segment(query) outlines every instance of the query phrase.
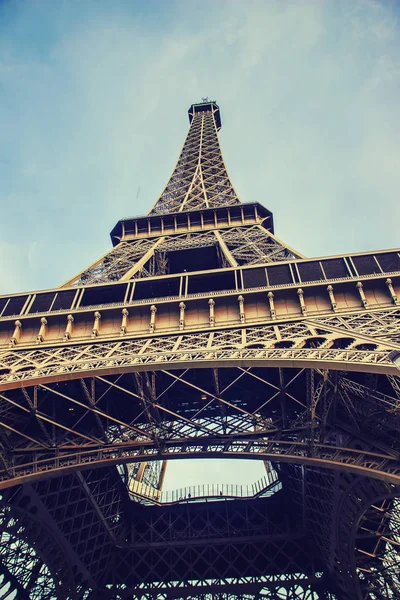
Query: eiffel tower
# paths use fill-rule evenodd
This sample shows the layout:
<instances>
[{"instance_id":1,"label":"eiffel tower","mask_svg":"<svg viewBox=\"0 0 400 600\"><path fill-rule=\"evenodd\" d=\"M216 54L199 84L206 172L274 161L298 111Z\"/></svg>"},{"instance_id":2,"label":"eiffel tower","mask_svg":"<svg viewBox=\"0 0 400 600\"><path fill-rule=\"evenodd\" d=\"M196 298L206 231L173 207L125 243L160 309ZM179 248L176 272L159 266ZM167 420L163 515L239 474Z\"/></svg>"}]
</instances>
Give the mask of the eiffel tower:
<instances>
[{"instance_id":1,"label":"eiffel tower","mask_svg":"<svg viewBox=\"0 0 400 600\"><path fill-rule=\"evenodd\" d=\"M275 236L272 212L256 202L242 204L231 182L219 147L220 108L207 98L189 108L189 132L173 172L165 188L147 216L121 219L111 231L112 250L54 290L0 296L0 598L84 600L89 599L245 599L355 600L400 598L400 379L389 354L400 347L400 257L399 249L308 259ZM162 490L167 461L181 459L228 458L262 460L266 475L251 486L207 485L167 492Z\"/></svg>"}]
</instances>

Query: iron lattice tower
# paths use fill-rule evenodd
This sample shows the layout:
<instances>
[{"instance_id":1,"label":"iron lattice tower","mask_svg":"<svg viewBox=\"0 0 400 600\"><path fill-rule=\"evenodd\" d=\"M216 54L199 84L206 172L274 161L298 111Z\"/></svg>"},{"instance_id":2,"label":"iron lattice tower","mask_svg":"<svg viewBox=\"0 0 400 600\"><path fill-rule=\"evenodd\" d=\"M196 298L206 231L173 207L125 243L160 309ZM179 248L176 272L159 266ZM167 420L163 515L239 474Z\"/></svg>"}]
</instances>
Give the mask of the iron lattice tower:
<instances>
[{"instance_id":1,"label":"iron lattice tower","mask_svg":"<svg viewBox=\"0 0 400 600\"><path fill-rule=\"evenodd\" d=\"M173 598L368 599L399 598L400 388L398 373L389 358L390 351L400 348L400 253L394 250L308 259L279 240L274 233L272 213L257 203L242 204L232 185L222 158L217 134L222 124L218 105L207 99L189 109L190 129L183 148L167 186L147 216L120 220L111 232L112 250L59 288L0 297L0 598L81 599ZM162 493L166 460L212 457L251 458L266 463L266 477L249 488L216 486Z\"/></svg>"}]
</instances>

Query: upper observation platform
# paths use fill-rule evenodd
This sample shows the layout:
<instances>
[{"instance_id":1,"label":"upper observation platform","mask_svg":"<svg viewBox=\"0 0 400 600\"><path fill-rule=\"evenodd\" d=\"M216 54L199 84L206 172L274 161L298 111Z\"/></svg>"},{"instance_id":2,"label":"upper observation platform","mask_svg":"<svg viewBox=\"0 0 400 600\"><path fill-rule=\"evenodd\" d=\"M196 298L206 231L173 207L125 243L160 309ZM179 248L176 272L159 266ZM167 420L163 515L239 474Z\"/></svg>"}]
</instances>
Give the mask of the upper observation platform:
<instances>
[{"instance_id":1,"label":"upper observation platform","mask_svg":"<svg viewBox=\"0 0 400 600\"><path fill-rule=\"evenodd\" d=\"M188 111L189 118L189 122L192 123L193 118L200 113L209 112L213 114L216 125L217 131L221 130L222 125L220 111L219 107L215 101L208 98L203 98L200 103L195 103L191 105Z\"/></svg>"}]
</instances>

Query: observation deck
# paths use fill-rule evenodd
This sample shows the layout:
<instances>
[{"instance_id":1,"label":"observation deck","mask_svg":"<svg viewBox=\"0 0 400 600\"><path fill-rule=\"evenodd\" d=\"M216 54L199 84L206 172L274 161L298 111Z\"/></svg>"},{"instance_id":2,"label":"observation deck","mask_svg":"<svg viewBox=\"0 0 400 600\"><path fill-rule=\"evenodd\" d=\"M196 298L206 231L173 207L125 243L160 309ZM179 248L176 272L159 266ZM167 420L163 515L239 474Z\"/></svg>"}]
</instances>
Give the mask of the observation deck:
<instances>
[{"instance_id":1,"label":"observation deck","mask_svg":"<svg viewBox=\"0 0 400 600\"><path fill-rule=\"evenodd\" d=\"M216 102L205 97L202 102L193 104L190 107L188 111L189 119L190 124L197 113L206 112L211 112L213 113L217 128L218 132L221 129L222 125L220 111L220 109Z\"/></svg>"}]
</instances>

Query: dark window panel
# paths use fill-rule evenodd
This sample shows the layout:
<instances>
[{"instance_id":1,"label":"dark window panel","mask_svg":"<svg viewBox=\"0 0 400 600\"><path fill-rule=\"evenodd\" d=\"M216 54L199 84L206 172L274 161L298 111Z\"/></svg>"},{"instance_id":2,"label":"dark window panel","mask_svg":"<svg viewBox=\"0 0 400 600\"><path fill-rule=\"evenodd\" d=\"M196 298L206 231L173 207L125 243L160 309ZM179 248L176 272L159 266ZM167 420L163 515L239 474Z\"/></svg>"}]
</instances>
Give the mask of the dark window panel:
<instances>
[{"instance_id":1,"label":"dark window panel","mask_svg":"<svg viewBox=\"0 0 400 600\"><path fill-rule=\"evenodd\" d=\"M254 218L254 207L252 206L248 206L244 205L243 210L245 218Z\"/></svg>"},{"instance_id":2,"label":"dark window panel","mask_svg":"<svg viewBox=\"0 0 400 600\"><path fill-rule=\"evenodd\" d=\"M126 289L126 284L121 285L99 286L91 288L86 288L81 301L80 306L90 306L117 303L122 303L124 300Z\"/></svg>"},{"instance_id":3,"label":"dark window panel","mask_svg":"<svg viewBox=\"0 0 400 600\"><path fill-rule=\"evenodd\" d=\"M192 228L193 227L199 227L201 224L201 219L200 214L197 214L195 213L190 215L190 220Z\"/></svg>"},{"instance_id":4,"label":"dark window panel","mask_svg":"<svg viewBox=\"0 0 400 600\"><path fill-rule=\"evenodd\" d=\"M251 288L262 287L267 285L266 277L265 268L256 268L254 269L243 269L243 279L245 288Z\"/></svg>"},{"instance_id":5,"label":"dark window panel","mask_svg":"<svg viewBox=\"0 0 400 600\"><path fill-rule=\"evenodd\" d=\"M377 273L381 272L373 256L374 255L366 255L364 256L356 256L352 257L353 262L356 268L359 275L365 275Z\"/></svg>"},{"instance_id":6,"label":"dark window panel","mask_svg":"<svg viewBox=\"0 0 400 600\"><path fill-rule=\"evenodd\" d=\"M62 291L58 292L56 298L52 307L52 311L59 310L68 310L71 306L76 293L76 289L70 290Z\"/></svg>"},{"instance_id":7,"label":"dark window panel","mask_svg":"<svg viewBox=\"0 0 400 600\"><path fill-rule=\"evenodd\" d=\"M325 279L320 264L316 261L311 262L303 263L297 263L301 279L304 282L323 280Z\"/></svg>"},{"instance_id":8,"label":"dark window panel","mask_svg":"<svg viewBox=\"0 0 400 600\"><path fill-rule=\"evenodd\" d=\"M55 292L51 292L49 293L37 294L33 303L29 311L30 314L35 313L43 312L47 312L50 308L55 296Z\"/></svg>"},{"instance_id":9,"label":"dark window panel","mask_svg":"<svg viewBox=\"0 0 400 600\"><path fill-rule=\"evenodd\" d=\"M178 214L176 217L177 226L179 227L180 226L186 227L187 225L188 219L186 214Z\"/></svg>"},{"instance_id":10,"label":"dark window panel","mask_svg":"<svg viewBox=\"0 0 400 600\"><path fill-rule=\"evenodd\" d=\"M341 257L337 259L332 259L321 261L325 274L328 279L334 279L345 278L350 276L344 261Z\"/></svg>"},{"instance_id":11,"label":"dark window panel","mask_svg":"<svg viewBox=\"0 0 400 600\"><path fill-rule=\"evenodd\" d=\"M179 286L180 278L170 278L172 279L158 280L151 280L149 281L141 280L136 283L133 299L137 300L142 299L148 299L179 296Z\"/></svg>"},{"instance_id":12,"label":"dark window panel","mask_svg":"<svg viewBox=\"0 0 400 600\"><path fill-rule=\"evenodd\" d=\"M124 224L125 235L132 234L136 233L135 232L135 228L134 225L135 225L134 221L125 221Z\"/></svg>"},{"instance_id":13,"label":"dark window panel","mask_svg":"<svg viewBox=\"0 0 400 600\"><path fill-rule=\"evenodd\" d=\"M8 297L4 298L0 298L0 314L1 314L4 308L7 303L8 299Z\"/></svg>"},{"instance_id":14,"label":"dark window panel","mask_svg":"<svg viewBox=\"0 0 400 600\"><path fill-rule=\"evenodd\" d=\"M212 244L214 245L196 248L192 248L181 250L171 251L167 253L168 267L168 272L171 274L212 269L222 268L221 262L218 253L217 244Z\"/></svg>"},{"instance_id":15,"label":"dark window panel","mask_svg":"<svg viewBox=\"0 0 400 600\"><path fill-rule=\"evenodd\" d=\"M400 258L397 252L390 252L388 253L377 254L376 257L382 269L385 273L396 272L400 272Z\"/></svg>"},{"instance_id":16,"label":"dark window panel","mask_svg":"<svg viewBox=\"0 0 400 600\"><path fill-rule=\"evenodd\" d=\"M222 272L220 273L208 274L191 276L189 279L189 294L210 292L214 291L231 290L236 289L235 283L234 272Z\"/></svg>"},{"instance_id":17,"label":"dark window panel","mask_svg":"<svg viewBox=\"0 0 400 600\"><path fill-rule=\"evenodd\" d=\"M25 296L13 297L10 300L10 301L5 309L3 315L1 316L8 316L19 315L26 301L28 296L26 294Z\"/></svg>"},{"instance_id":18,"label":"dark window panel","mask_svg":"<svg viewBox=\"0 0 400 600\"><path fill-rule=\"evenodd\" d=\"M269 284L272 285L281 285L293 283L293 280L291 274L290 269L288 265L277 265L273 267L267 267Z\"/></svg>"}]
</instances>

